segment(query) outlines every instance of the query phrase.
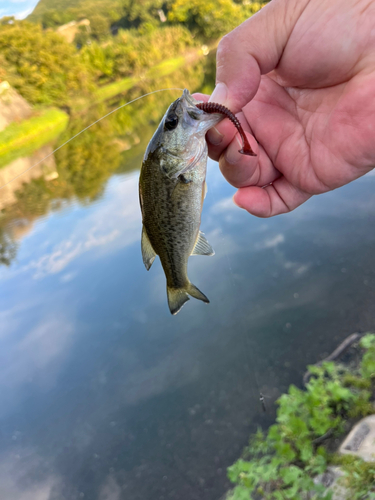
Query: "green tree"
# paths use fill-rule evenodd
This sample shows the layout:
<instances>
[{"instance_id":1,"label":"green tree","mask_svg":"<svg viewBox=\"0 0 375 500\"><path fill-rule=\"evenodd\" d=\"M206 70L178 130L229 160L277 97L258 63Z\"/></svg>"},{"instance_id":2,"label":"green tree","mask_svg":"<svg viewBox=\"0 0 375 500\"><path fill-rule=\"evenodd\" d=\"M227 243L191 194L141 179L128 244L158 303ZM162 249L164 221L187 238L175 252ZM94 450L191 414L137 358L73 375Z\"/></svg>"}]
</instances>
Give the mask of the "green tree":
<instances>
[{"instance_id":1,"label":"green tree","mask_svg":"<svg viewBox=\"0 0 375 500\"><path fill-rule=\"evenodd\" d=\"M62 11L53 10L49 10L42 15L41 20L43 28L53 28L67 23L73 20L74 18L73 14L67 11L62 12Z\"/></svg>"},{"instance_id":2,"label":"green tree","mask_svg":"<svg viewBox=\"0 0 375 500\"><path fill-rule=\"evenodd\" d=\"M94 15L92 15L89 20L90 20L90 27L92 36L96 39L99 40L106 36L110 33L110 29L108 20L102 15L98 14Z\"/></svg>"},{"instance_id":3,"label":"green tree","mask_svg":"<svg viewBox=\"0 0 375 500\"><path fill-rule=\"evenodd\" d=\"M0 57L4 65L5 77L30 103L61 106L69 102L69 95L89 94L94 88L91 70L82 61L74 46L68 43L59 35L50 31L44 32L40 26L24 21L17 21L13 24L0 26Z\"/></svg>"},{"instance_id":4,"label":"green tree","mask_svg":"<svg viewBox=\"0 0 375 500\"><path fill-rule=\"evenodd\" d=\"M172 22L176 22L184 24L193 33L206 40L218 38L231 30L243 21L246 17L245 9L240 5L235 3L230 0L176 0L172 6L167 18Z\"/></svg>"}]
</instances>

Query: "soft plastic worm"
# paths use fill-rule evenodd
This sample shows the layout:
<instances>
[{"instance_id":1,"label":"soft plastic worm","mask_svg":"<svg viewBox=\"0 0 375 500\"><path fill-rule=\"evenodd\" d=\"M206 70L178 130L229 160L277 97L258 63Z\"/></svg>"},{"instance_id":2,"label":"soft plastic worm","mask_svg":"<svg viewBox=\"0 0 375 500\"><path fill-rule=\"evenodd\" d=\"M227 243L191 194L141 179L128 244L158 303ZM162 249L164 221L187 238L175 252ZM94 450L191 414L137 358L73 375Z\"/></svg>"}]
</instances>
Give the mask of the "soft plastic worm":
<instances>
[{"instance_id":1,"label":"soft plastic worm","mask_svg":"<svg viewBox=\"0 0 375 500\"><path fill-rule=\"evenodd\" d=\"M250 156L256 156L251 147L248 140L238 119L229 109L222 105L217 103L209 102L205 102L203 103L199 103L195 106L207 113L218 113L223 114L228 117L235 126L239 133L243 142L243 148L238 151L242 154Z\"/></svg>"}]
</instances>

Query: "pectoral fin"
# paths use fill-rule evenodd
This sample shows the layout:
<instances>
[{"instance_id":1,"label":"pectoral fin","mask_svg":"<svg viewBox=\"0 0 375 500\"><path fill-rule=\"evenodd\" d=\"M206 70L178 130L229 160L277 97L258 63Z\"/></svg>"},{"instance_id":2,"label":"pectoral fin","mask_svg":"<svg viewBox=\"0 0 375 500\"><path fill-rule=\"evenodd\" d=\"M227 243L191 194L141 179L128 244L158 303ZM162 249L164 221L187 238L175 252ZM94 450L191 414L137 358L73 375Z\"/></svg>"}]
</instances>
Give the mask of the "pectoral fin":
<instances>
[{"instance_id":1,"label":"pectoral fin","mask_svg":"<svg viewBox=\"0 0 375 500\"><path fill-rule=\"evenodd\" d=\"M142 230L141 244L142 252L142 256L144 264L147 270L149 270L156 256L156 254L151 244L146 231L145 227L143 225Z\"/></svg>"},{"instance_id":2,"label":"pectoral fin","mask_svg":"<svg viewBox=\"0 0 375 500\"><path fill-rule=\"evenodd\" d=\"M199 231L198 237L196 243L192 252L191 255L206 255L210 256L215 254L215 253L213 249L205 237L203 233Z\"/></svg>"}]
</instances>

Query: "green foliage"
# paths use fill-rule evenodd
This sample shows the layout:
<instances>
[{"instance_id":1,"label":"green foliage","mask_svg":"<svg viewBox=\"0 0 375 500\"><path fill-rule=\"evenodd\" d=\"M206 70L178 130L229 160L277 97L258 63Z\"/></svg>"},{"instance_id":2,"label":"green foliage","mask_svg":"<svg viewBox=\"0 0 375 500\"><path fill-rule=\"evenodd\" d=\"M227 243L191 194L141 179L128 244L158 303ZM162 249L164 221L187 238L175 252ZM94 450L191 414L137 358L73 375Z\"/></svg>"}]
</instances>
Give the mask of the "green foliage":
<instances>
[{"instance_id":1,"label":"green foliage","mask_svg":"<svg viewBox=\"0 0 375 500\"><path fill-rule=\"evenodd\" d=\"M326 437L342 432L346 418L362 416L374 411L370 401L371 391L371 380L374 375L375 343L375 335L369 333L361 340L361 346L366 349L359 370L361 376L354 374L332 362L308 368L312 376L304 391L292 385L288 392L279 398L276 424L270 427L266 435L260 429L252 438L243 458L228 469L228 478L237 485L229 498L233 500L248 500L259 495L266 499L279 500L284 499L305 500L307 492L310 498L329 499L332 493L325 493L324 486L315 484L312 477L325 471L330 458L322 444ZM357 460L354 465L346 464L345 485L356 494L353 498L360 500L374 485L375 464L369 465Z\"/></svg>"},{"instance_id":2,"label":"green foliage","mask_svg":"<svg viewBox=\"0 0 375 500\"><path fill-rule=\"evenodd\" d=\"M372 384L371 385L371 380L363 378L354 374L355 373L348 372L350 373L346 373L343 377L343 384L348 387L349 386L357 387L359 389L370 389Z\"/></svg>"},{"instance_id":3,"label":"green foliage","mask_svg":"<svg viewBox=\"0 0 375 500\"><path fill-rule=\"evenodd\" d=\"M375 379L375 339L374 335L370 334L366 334L361 340L360 344L366 351L363 357L361 368L361 373L362 377L370 379Z\"/></svg>"},{"instance_id":4,"label":"green foliage","mask_svg":"<svg viewBox=\"0 0 375 500\"><path fill-rule=\"evenodd\" d=\"M107 18L99 14L95 14L97 15L92 15L90 19L90 27L92 35L95 39L99 40L109 34L110 30L108 19Z\"/></svg>"},{"instance_id":5,"label":"green foliage","mask_svg":"<svg viewBox=\"0 0 375 500\"><path fill-rule=\"evenodd\" d=\"M116 23L119 27L126 28L138 28L146 25L158 27L162 24L160 16L160 10L163 10L164 15L170 8L171 0L139 0L138 2L134 2L131 0L124 0L122 4L123 11L122 12L122 18Z\"/></svg>"},{"instance_id":6,"label":"green foliage","mask_svg":"<svg viewBox=\"0 0 375 500\"><path fill-rule=\"evenodd\" d=\"M43 28L54 28L58 26L62 25L74 20L74 15L66 11L51 10L46 12L41 16L41 20Z\"/></svg>"},{"instance_id":7,"label":"green foliage","mask_svg":"<svg viewBox=\"0 0 375 500\"><path fill-rule=\"evenodd\" d=\"M160 63L185 53L187 49L196 46L189 32L183 27L177 26L154 29L142 35L136 30L120 31L117 37L103 46L93 42L81 50L81 60L93 70L99 83L104 83L122 78L138 76L150 68Z\"/></svg>"},{"instance_id":8,"label":"green foliage","mask_svg":"<svg viewBox=\"0 0 375 500\"><path fill-rule=\"evenodd\" d=\"M83 200L89 201L97 198L102 192L105 182L118 167L120 160L120 151L114 140L114 131L113 126L109 120L102 120L55 153L59 178L59 182L68 184L74 195ZM77 116L60 138L58 142L63 143L105 114L105 110L102 106L89 111L80 120Z\"/></svg>"},{"instance_id":9,"label":"green foliage","mask_svg":"<svg viewBox=\"0 0 375 500\"><path fill-rule=\"evenodd\" d=\"M191 0L188 2L185 0L175 0L168 15L168 19L172 22L177 22L185 25L193 33L206 40L218 38L230 31L239 24L247 17L245 11L241 5L235 3L230 0Z\"/></svg>"},{"instance_id":10,"label":"green foliage","mask_svg":"<svg viewBox=\"0 0 375 500\"><path fill-rule=\"evenodd\" d=\"M27 156L45 144L59 136L63 132L67 125L68 121L68 116L61 110L50 108L51 109L42 110L32 117L19 123L13 123L0 132L0 167L5 166L17 157L23 156Z\"/></svg>"},{"instance_id":11,"label":"green foliage","mask_svg":"<svg viewBox=\"0 0 375 500\"><path fill-rule=\"evenodd\" d=\"M89 94L93 89L92 74L90 70L80 59L74 47L66 42L61 36L52 32L43 32L41 27L24 21L18 21L13 24L0 25L0 54L5 72L4 76L15 89L32 104L56 105L60 107L68 103L70 94Z\"/></svg>"},{"instance_id":12,"label":"green foliage","mask_svg":"<svg viewBox=\"0 0 375 500\"><path fill-rule=\"evenodd\" d=\"M344 473L344 477L339 481L342 485L350 490L351 496L351 500L375 500L375 462L364 462L361 458L348 454L346 455L338 456L334 457L334 464L340 466Z\"/></svg>"}]
</instances>

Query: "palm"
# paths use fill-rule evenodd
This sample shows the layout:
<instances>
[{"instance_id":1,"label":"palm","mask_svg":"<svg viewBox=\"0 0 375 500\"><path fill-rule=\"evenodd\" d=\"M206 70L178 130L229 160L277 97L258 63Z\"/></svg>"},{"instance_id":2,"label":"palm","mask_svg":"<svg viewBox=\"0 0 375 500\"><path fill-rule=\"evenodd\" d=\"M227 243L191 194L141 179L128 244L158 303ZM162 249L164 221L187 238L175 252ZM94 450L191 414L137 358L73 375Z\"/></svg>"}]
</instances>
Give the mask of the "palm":
<instances>
[{"instance_id":1,"label":"palm","mask_svg":"<svg viewBox=\"0 0 375 500\"><path fill-rule=\"evenodd\" d=\"M242 109L242 119L259 143L259 155L254 159L235 157L237 141L228 142L225 154L217 147L209 148L212 156L220 159L220 167L230 183L241 189L236 195L236 202L256 215L267 216L292 210L311 196L342 186L372 169L375 164L375 65L373 54L375 39L372 29L375 19L375 9L370 2L368 9L359 9L357 14L349 8L342 13L337 8L337 1L323 10L319 0L307 4L306 8L296 23L284 49L276 70L262 77L258 91L253 99ZM231 139L228 124L223 124L221 132ZM258 188L272 183L266 190Z\"/></svg>"},{"instance_id":2,"label":"palm","mask_svg":"<svg viewBox=\"0 0 375 500\"><path fill-rule=\"evenodd\" d=\"M257 96L244 109L244 114L262 148L274 167L292 184L309 194L317 194L343 185L362 175L372 168L375 162L375 141L372 129L375 113L375 78L366 78L356 77L352 81L321 89L309 89L285 88L274 81L273 76L264 76ZM274 180L272 171L270 177L264 180L270 182Z\"/></svg>"}]
</instances>

